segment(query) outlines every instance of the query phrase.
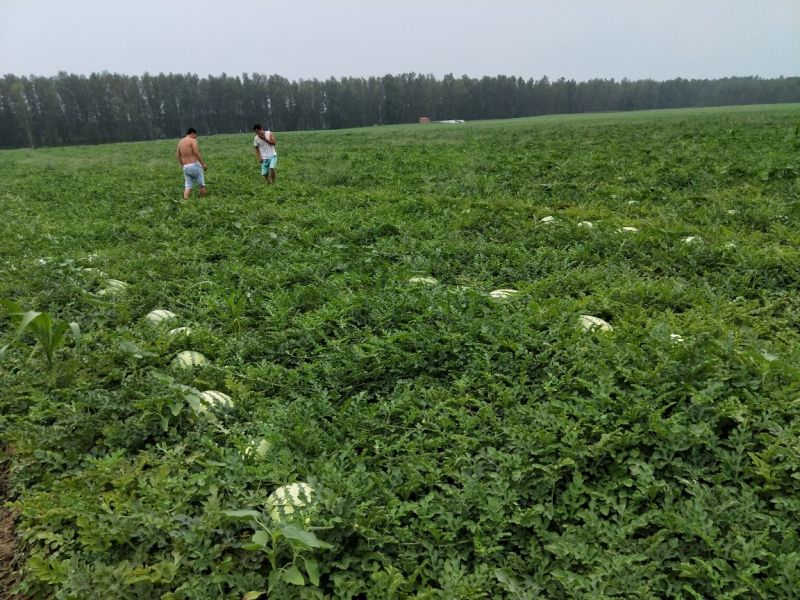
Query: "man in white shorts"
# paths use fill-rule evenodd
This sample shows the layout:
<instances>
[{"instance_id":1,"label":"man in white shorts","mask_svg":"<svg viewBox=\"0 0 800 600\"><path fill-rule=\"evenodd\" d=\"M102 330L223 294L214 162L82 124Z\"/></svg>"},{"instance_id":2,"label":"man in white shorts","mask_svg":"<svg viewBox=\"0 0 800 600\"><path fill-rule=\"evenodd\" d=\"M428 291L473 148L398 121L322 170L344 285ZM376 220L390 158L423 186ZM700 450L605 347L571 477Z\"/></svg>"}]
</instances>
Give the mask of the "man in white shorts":
<instances>
[{"instance_id":1,"label":"man in white shorts","mask_svg":"<svg viewBox=\"0 0 800 600\"><path fill-rule=\"evenodd\" d=\"M199 187L199 193L201 197L206 195L206 190L204 176L204 171L207 167L202 158L200 153L198 144L196 140L197 136L197 131L193 128L189 128L185 137L181 139L178 144L176 153L178 161L183 168L185 182L183 196L184 200L189 198L192 189L195 184Z\"/></svg>"},{"instance_id":2,"label":"man in white shorts","mask_svg":"<svg viewBox=\"0 0 800 600\"><path fill-rule=\"evenodd\" d=\"M254 144L257 159L261 167L261 173L268 185L275 183L277 160L277 154L275 148L276 141L271 131L262 129L261 124L255 124L253 128L256 134L254 138Z\"/></svg>"}]
</instances>

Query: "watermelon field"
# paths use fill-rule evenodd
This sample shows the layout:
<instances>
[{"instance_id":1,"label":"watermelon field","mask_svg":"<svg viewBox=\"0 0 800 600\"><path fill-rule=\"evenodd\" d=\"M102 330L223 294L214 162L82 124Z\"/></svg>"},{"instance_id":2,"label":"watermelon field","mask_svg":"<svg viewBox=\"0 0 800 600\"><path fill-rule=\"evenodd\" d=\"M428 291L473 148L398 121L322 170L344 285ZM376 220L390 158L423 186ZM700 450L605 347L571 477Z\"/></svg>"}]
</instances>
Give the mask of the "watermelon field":
<instances>
[{"instance_id":1,"label":"watermelon field","mask_svg":"<svg viewBox=\"0 0 800 600\"><path fill-rule=\"evenodd\" d=\"M800 582L800 104L528 118L507 121L395 126L321 132L278 133L278 185L266 186L259 174L250 133L199 138L209 194L182 204L182 174L173 154L177 140L0 152L0 427L6 508L15 516L15 595L35 599L317 599L798 598Z\"/></svg>"}]
</instances>

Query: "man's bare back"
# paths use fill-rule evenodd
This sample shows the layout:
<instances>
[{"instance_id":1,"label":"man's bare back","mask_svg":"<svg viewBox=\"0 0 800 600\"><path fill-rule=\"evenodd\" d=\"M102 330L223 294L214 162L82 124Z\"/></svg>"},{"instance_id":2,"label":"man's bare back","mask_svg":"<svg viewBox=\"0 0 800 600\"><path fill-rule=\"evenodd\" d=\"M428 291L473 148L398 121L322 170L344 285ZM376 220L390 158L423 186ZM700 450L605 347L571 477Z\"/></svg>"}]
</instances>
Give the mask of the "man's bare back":
<instances>
[{"instance_id":1,"label":"man's bare back","mask_svg":"<svg viewBox=\"0 0 800 600\"><path fill-rule=\"evenodd\" d=\"M197 185L201 196L205 196L206 192L204 173L207 167L201 156L198 144L196 140L197 136L197 131L193 128L188 128L186 136L179 141L176 151L176 158L183 168L184 176L184 190L183 197L185 200L189 198L192 188Z\"/></svg>"},{"instance_id":2,"label":"man's bare back","mask_svg":"<svg viewBox=\"0 0 800 600\"><path fill-rule=\"evenodd\" d=\"M192 135L188 135L179 141L177 148L177 155L179 162L183 165L191 164L197 162L203 164L198 145L196 140Z\"/></svg>"}]
</instances>

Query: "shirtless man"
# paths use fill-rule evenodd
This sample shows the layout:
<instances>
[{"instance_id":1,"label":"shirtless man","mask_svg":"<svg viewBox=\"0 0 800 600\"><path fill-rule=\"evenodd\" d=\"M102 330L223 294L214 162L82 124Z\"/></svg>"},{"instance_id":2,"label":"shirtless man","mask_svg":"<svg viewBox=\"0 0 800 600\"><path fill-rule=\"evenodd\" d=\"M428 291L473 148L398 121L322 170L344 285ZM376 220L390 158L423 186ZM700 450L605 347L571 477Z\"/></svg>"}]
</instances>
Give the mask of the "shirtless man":
<instances>
[{"instance_id":1,"label":"shirtless man","mask_svg":"<svg viewBox=\"0 0 800 600\"><path fill-rule=\"evenodd\" d=\"M207 165L203 162L196 139L197 137L197 131L193 128L188 128L186 136L179 141L176 153L177 159L183 168L185 183L183 195L184 200L188 199L195 182L199 188L199 193L201 197L206 195L206 190L203 171L207 169Z\"/></svg>"}]
</instances>

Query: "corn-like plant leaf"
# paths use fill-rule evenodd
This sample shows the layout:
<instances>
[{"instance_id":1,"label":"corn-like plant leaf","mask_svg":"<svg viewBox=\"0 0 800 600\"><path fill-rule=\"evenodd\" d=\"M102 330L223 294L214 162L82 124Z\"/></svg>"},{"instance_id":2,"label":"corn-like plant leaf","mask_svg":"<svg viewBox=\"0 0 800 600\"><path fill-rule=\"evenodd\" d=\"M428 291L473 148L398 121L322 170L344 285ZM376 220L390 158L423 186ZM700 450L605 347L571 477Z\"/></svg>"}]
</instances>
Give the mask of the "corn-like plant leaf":
<instances>
[{"instance_id":1,"label":"corn-like plant leaf","mask_svg":"<svg viewBox=\"0 0 800 600\"><path fill-rule=\"evenodd\" d=\"M18 304L14 302L6 300L0 300L0 305L4 306L9 315L18 325L17 330L10 342L0 348L0 357L4 354L8 348L16 342L28 328L42 313L35 311L26 311Z\"/></svg>"},{"instance_id":2,"label":"corn-like plant leaf","mask_svg":"<svg viewBox=\"0 0 800 600\"><path fill-rule=\"evenodd\" d=\"M0 356L2 356L8 348L28 330L35 338L44 353L49 366L52 366L56 351L64 344L66 331L71 331L77 348L80 343L80 326L75 322L68 323L64 322L55 323L50 314L46 312L41 312L32 310L26 311L17 303L3 299L0 303L5 308L11 318L18 323L17 332L11 341L0 349Z\"/></svg>"}]
</instances>

